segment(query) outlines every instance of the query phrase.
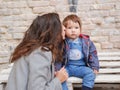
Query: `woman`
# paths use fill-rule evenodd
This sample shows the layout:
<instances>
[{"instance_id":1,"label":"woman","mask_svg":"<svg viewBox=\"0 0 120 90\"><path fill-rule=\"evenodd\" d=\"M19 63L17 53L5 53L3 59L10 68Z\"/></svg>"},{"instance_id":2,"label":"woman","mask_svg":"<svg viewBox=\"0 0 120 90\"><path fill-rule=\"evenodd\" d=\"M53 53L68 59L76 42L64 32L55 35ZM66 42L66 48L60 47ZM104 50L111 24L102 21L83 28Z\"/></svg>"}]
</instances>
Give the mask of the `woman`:
<instances>
[{"instance_id":1,"label":"woman","mask_svg":"<svg viewBox=\"0 0 120 90\"><path fill-rule=\"evenodd\" d=\"M49 13L41 16L37 16L37 17L33 22L29 28L26 32L24 37L21 43L17 46L15 50L11 56L10 61L15 63L14 64L10 74L7 85L6 90L62 90L61 82L62 84L66 79L67 81L68 75L64 67L55 73L54 68L54 62L57 61L62 61L63 45L62 34L61 36L62 30L62 26L59 17L57 13Z\"/></svg>"}]
</instances>

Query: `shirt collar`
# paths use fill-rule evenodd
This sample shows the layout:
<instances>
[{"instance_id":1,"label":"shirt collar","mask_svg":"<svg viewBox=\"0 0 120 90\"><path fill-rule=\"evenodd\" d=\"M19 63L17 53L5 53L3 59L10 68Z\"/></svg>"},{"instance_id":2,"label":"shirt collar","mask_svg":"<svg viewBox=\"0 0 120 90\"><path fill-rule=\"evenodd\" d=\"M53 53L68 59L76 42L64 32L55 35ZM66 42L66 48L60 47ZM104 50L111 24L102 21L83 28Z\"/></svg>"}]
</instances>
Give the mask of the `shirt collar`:
<instances>
[{"instance_id":1,"label":"shirt collar","mask_svg":"<svg viewBox=\"0 0 120 90\"><path fill-rule=\"evenodd\" d=\"M75 40L69 39L67 37L68 43L79 43L80 39L79 38L73 39Z\"/></svg>"}]
</instances>

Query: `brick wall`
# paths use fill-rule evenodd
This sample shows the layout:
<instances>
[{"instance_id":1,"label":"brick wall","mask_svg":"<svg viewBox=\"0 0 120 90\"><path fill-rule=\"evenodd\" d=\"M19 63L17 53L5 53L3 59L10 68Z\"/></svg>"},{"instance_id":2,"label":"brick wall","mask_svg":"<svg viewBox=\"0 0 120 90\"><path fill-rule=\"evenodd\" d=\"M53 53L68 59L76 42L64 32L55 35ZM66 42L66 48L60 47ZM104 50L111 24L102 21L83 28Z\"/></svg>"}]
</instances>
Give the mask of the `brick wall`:
<instances>
[{"instance_id":1,"label":"brick wall","mask_svg":"<svg viewBox=\"0 0 120 90\"><path fill-rule=\"evenodd\" d=\"M31 23L34 18L39 14L40 15L44 13L51 12L58 12L60 16L60 17L62 21L64 17L71 13L69 10L70 4L68 4L68 0L0 0L0 64L7 63L9 59L9 57L11 53L22 38L24 34L24 33ZM104 51L119 51L120 49L120 0L78 0L77 8L76 11L77 11L76 14L81 18L83 26L82 24L82 28L83 30L82 32L91 36L91 38L94 42L99 52Z\"/></svg>"}]
</instances>

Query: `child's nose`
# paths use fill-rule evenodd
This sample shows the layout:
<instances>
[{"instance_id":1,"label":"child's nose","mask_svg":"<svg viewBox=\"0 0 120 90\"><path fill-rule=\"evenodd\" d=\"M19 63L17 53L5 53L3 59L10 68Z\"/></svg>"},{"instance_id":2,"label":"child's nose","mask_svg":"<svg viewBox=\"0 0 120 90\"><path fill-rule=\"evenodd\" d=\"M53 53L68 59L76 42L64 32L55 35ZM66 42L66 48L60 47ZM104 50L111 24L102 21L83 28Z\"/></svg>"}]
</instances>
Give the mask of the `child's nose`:
<instances>
[{"instance_id":1,"label":"child's nose","mask_svg":"<svg viewBox=\"0 0 120 90\"><path fill-rule=\"evenodd\" d=\"M75 32L75 30L76 29L72 28L72 32Z\"/></svg>"}]
</instances>

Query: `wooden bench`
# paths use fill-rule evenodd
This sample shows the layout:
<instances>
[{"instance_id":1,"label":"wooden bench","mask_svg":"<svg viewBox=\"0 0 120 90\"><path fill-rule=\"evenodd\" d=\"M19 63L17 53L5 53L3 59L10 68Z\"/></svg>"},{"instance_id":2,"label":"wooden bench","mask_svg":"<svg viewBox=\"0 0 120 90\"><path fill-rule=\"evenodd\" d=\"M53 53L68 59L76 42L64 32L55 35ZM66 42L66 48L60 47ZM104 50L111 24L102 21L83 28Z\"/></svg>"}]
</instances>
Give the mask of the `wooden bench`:
<instances>
[{"instance_id":1,"label":"wooden bench","mask_svg":"<svg viewBox=\"0 0 120 90\"><path fill-rule=\"evenodd\" d=\"M100 65L100 69L99 73L96 77L95 84L119 84L119 88L120 86L120 52L104 52L102 53L98 53ZM82 79L74 77L71 77L67 80L68 84L69 90L73 90L73 87L75 86L79 87L77 86L81 87ZM118 89L120 90L120 88Z\"/></svg>"},{"instance_id":2,"label":"wooden bench","mask_svg":"<svg viewBox=\"0 0 120 90\"><path fill-rule=\"evenodd\" d=\"M8 68L1 71L0 74L0 90L5 90L5 89L7 82L9 74L12 68L13 64L9 64L11 65L8 65Z\"/></svg>"},{"instance_id":3,"label":"wooden bench","mask_svg":"<svg viewBox=\"0 0 120 90\"><path fill-rule=\"evenodd\" d=\"M95 84L120 84L120 52L105 52L101 53L98 53L99 57L100 65L100 69L99 73L96 77ZM5 87L7 82L8 77L12 67L12 64L8 66L10 67L1 71L3 72L0 72L0 90L4 90ZM82 80L79 78L74 77L70 77L67 81L67 82L69 89L69 90L73 90L73 88L75 85L80 86L81 86Z\"/></svg>"}]
</instances>

